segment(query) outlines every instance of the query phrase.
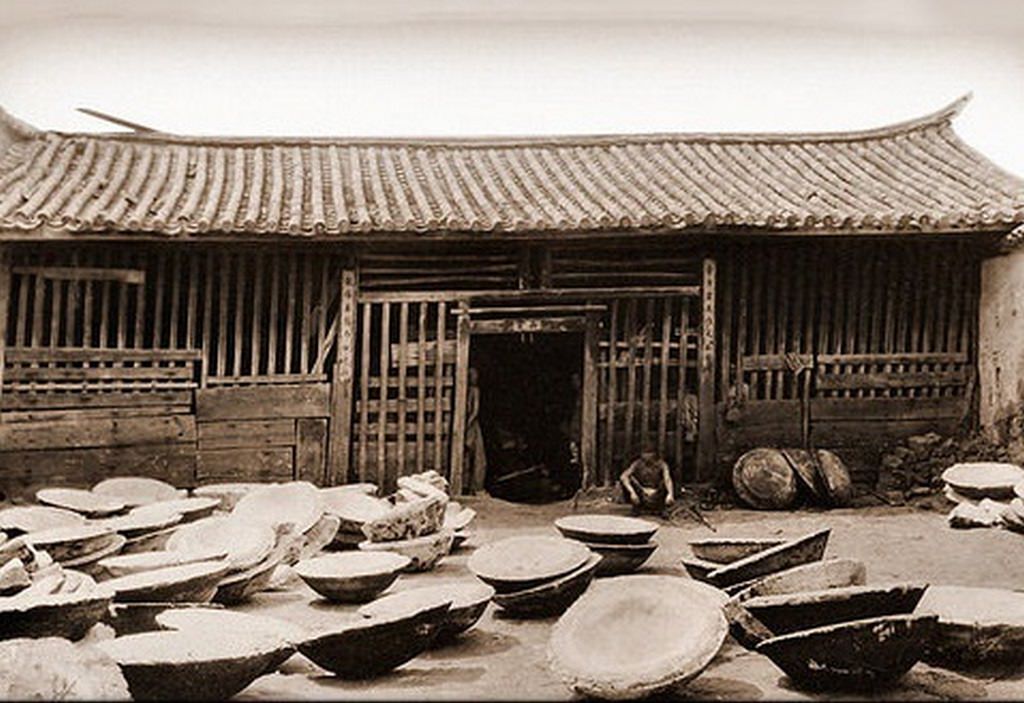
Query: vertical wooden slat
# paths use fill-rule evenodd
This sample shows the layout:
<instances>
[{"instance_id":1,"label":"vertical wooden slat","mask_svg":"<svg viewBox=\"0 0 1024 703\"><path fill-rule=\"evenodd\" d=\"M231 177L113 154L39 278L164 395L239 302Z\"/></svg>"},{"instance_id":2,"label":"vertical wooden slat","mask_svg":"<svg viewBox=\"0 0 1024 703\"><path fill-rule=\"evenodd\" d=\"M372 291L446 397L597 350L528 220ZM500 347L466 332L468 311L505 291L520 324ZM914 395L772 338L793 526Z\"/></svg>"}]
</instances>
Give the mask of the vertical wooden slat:
<instances>
[{"instance_id":1,"label":"vertical wooden slat","mask_svg":"<svg viewBox=\"0 0 1024 703\"><path fill-rule=\"evenodd\" d=\"M213 288L214 281L213 274L214 254L211 249L204 258L205 267L203 301L202 340L201 344L202 352L201 386L206 387L211 368L213 347L212 334L212 310L214 293Z\"/></svg>"},{"instance_id":2,"label":"vertical wooden slat","mask_svg":"<svg viewBox=\"0 0 1024 703\"><path fill-rule=\"evenodd\" d=\"M750 338L750 353L754 355L761 354L761 330L765 317L762 312L761 305L764 261L762 256L748 258L751 267L750 316L751 325ZM750 398L755 399L764 398L762 381L764 372L760 371L752 371L750 377Z\"/></svg>"},{"instance_id":3,"label":"vertical wooden slat","mask_svg":"<svg viewBox=\"0 0 1024 703\"><path fill-rule=\"evenodd\" d=\"M310 367L310 361L309 354L311 330L311 318L310 320L313 279L312 256L304 255L303 260L302 287L301 307L300 311L301 317L301 331L300 354L299 373L307 373Z\"/></svg>"},{"instance_id":4,"label":"vertical wooden slat","mask_svg":"<svg viewBox=\"0 0 1024 703\"><path fill-rule=\"evenodd\" d=\"M240 252L237 257L237 270L234 283L235 300L234 319L232 373L236 376L242 375L243 371L242 363L246 334L245 315L247 299L246 295L247 281L247 263L248 255Z\"/></svg>"},{"instance_id":5,"label":"vertical wooden slat","mask_svg":"<svg viewBox=\"0 0 1024 703\"><path fill-rule=\"evenodd\" d=\"M748 353L747 344L748 310L751 273L747 258L738 258L734 263L734 271L738 280L738 315L735 348L736 384L741 392L746 381L746 377L742 358Z\"/></svg>"},{"instance_id":6,"label":"vertical wooden slat","mask_svg":"<svg viewBox=\"0 0 1024 703\"><path fill-rule=\"evenodd\" d=\"M653 359L652 355L654 326L654 298L647 298L645 309L645 319L643 327L644 335L644 351L643 360L641 422L642 426L640 434L640 444L643 448L647 443L650 430L651 393L652 379L652 371Z\"/></svg>"},{"instance_id":7,"label":"vertical wooden slat","mask_svg":"<svg viewBox=\"0 0 1024 703\"><path fill-rule=\"evenodd\" d=\"M765 305L764 334L765 354L778 354L776 327L777 311L776 298L781 276L777 263L777 253L774 248L765 253L764 299ZM765 371L765 398L769 400L777 399L776 392L776 379L779 372L773 371Z\"/></svg>"},{"instance_id":8,"label":"vertical wooden slat","mask_svg":"<svg viewBox=\"0 0 1024 703\"><path fill-rule=\"evenodd\" d=\"M249 362L250 374L257 375L262 374L262 347L263 343L262 322L262 312L264 308L264 299L263 283L267 257L257 251L253 256L254 271L251 313L252 317L250 337L250 357ZM274 371L268 368L266 372L271 375Z\"/></svg>"},{"instance_id":9,"label":"vertical wooden slat","mask_svg":"<svg viewBox=\"0 0 1024 703\"><path fill-rule=\"evenodd\" d=\"M51 302L50 318L49 343L49 347L55 347L59 345L60 330L63 308L63 291L66 281L54 280L50 284L52 293Z\"/></svg>"},{"instance_id":10,"label":"vertical wooden slat","mask_svg":"<svg viewBox=\"0 0 1024 703\"><path fill-rule=\"evenodd\" d=\"M467 407L469 354L470 348L470 329L469 304L465 301L460 301L457 322L455 381L455 398L451 439L451 472L450 483L452 493L456 495L463 494L466 490L463 474L465 450L465 426Z\"/></svg>"},{"instance_id":11,"label":"vertical wooden slat","mask_svg":"<svg viewBox=\"0 0 1024 703\"><path fill-rule=\"evenodd\" d=\"M896 341L897 329L896 317L897 313L896 304L898 296L899 280L898 276L900 269L895 259L890 253L885 259L886 263L884 269L886 292L886 299L884 309L884 317L882 347L883 353L892 353L896 351ZM894 367L890 364L886 364L882 367L884 372L891 372ZM892 390L887 388L883 392L883 396L888 397L892 395Z\"/></svg>"},{"instance_id":12,"label":"vertical wooden slat","mask_svg":"<svg viewBox=\"0 0 1024 703\"><path fill-rule=\"evenodd\" d=\"M284 373L293 373L293 357L295 314L297 299L296 285L297 281L297 254L293 252L288 257L288 283L286 317L284 341Z\"/></svg>"},{"instance_id":13,"label":"vertical wooden slat","mask_svg":"<svg viewBox=\"0 0 1024 703\"><path fill-rule=\"evenodd\" d=\"M598 389L597 359L598 355L598 320L596 314L588 313L584 337L582 392L580 415L581 422L580 433L580 458L582 471L581 488L587 488L593 485L594 467L596 456L596 441Z\"/></svg>"},{"instance_id":14,"label":"vertical wooden slat","mask_svg":"<svg viewBox=\"0 0 1024 703\"><path fill-rule=\"evenodd\" d=\"M625 417L624 454L623 461L630 462L635 452L633 439L636 432L635 421L636 371L636 355L637 317L638 301L633 297L627 304L627 317L624 331L627 345L626 384L627 391Z\"/></svg>"},{"instance_id":15,"label":"vertical wooden slat","mask_svg":"<svg viewBox=\"0 0 1024 703\"><path fill-rule=\"evenodd\" d=\"M123 283L119 283L117 287L118 293L117 318L116 329L116 347L119 349L124 349L126 344L128 317L128 286ZM126 253L122 251L119 259L120 265L125 265Z\"/></svg>"},{"instance_id":16,"label":"vertical wooden slat","mask_svg":"<svg viewBox=\"0 0 1024 703\"><path fill-rule=\"evenodd\" d=\"M329 283L329 271L331 262L331 258L323 257L319 263L320 273L318 310L317 319L317 343L314 350L314 357L318 359L326 343L327 331L327 319L330 299L331 295L328 289ZM317 368L312 370L317 373Z\"/></svg>"},{"instance_id":17,"label":"vertical wooden slat","mask_svg":"<svg viewBox=\"0 0 1024 703\"><path fill-rule=\"evenodd\" d=\"M735 296L734 278L735 274L734 259L727 254L719 266L719 288L722 293L719 297L719 304L721 308L720 322L718 331L720 342L718 351L719 361L719 376L718 381L720 392L720 396L723 400L727 399L731 383L730 363L732 358L733 300Z\"/></svg>"},{"instance_id":18,"label":"vertical wooden slat","mask_svg":"<svg viewBox=\"0 0 1024 703\"><path fill-rule=\"evenodd\" d=\"M66 298L64 308L64 323L63 338L57 343L62 346L81 346L81 342L76 337L77 302L81 299L80 292L81 281L69 280L67 284ZM80 252L76 249L71 253L71 267L78 268L81 264Z\"/></svg>"},{"instance_id":19,"label":"vertical wooden slat","mask_svg":"<svg viewBox=\"0 0 1024 703\"><path fill-rule=\"evenodd\" d=\"M346 481L350 473L352 408L354 373L354 352L356 329L356 273L351 267L342 269L336 330L336 355L332 378L330 420L328 431L328 457L324 483L331 485ZM364 408L366 394L364 390L362 397ZM368 337L369 332L368 325L364 335Z\"/></svg>"},{"instance_id":20,"label":"vertical wooden slat","mask_svg":"<svg viewBox=\"0 0 1024 703\"><path fill-rule=\"evenodd\" d=\"M7 344L9 311L11 295L10 251L7 246L0 244L0 408L2 408L3 382L5 363L5 352ZM0 411L0 423L3 423L3 413Z\"/></svg>"},{"instance_id":21,"label":"vertical wooden slat","mask_svg":"<svg viewBox=\"0 0 1024 703\"><path fill-rule=\"evenodd\" d=\"M16 324L14 330L14 344L17 346L26 346L26 340L28 317L27 312L29 292L27 282L27 278L24 274L12 275L15 286L15 291L17 299L17 310L15 320ZM12 255L8 251L8 260L12 260Z\"/></svg>"},{"instance_id":22,"label":"vertical wooden slat","mask_svg":"<svg viewBox=\"0 0 1024 703\"><path fill-rule=\"evenodd\" d=\"M672 320L672 298L667 297L662 300L661 307L662 319L660 341L661 341L659 367L659 406L657 432L657 449L659 456L665 457L667 420L669 410L668 405L669 370L670 364Z\"/></svg>"},{"instance_id":23,"label":"vertical wooden slat","mask_svg":"<svg viewBox=\"0 0 1024 703\"><path fill-rule=\"evenodd\" d=\"M703 263L703 273L701 290L702 308L698 366L698 444L697 479L702 480L709 477L715 458L714 388L715 374L715 306L716 284L716 261L708 256Z\"/></svg>"},{"instance_id":24,"label":"vertical wooden slat","mask_svg":"<svg viewBox=\"0 0 1024 703\"><path fill-rule=\"evenodd\" d=\"M387 404L389 393L389 355L391 303L386 302L381 304L381 323L379 343L379 374L380 382L379 405L377 416L377 456L376 469L377 481L386 491L390 491L394 485L391 481L387 469L386 428L388 419Z\"/></svg>"},{"instance_id":25,"label":"vertical wooden slat","mask_svg":"<svg viewBox=\"0 0 1024 703\"><path fill-rule=\"evenodd\" d=\"M153 322L152 343L152 348L157 349L164 347L163 334L164 300L166 287L166 277L165 273L167 261L166 251L161 250L157 252L153 258L154 270L154 303L151 317ZM142 335L138 335L135 345L138 349L142 347L141 340ZM139 318L144 317L140 313Z\"/></svg>"},{"instance_id":26,"label":"vertical wooden slat","mask_svg":"<svg viewBox=\"0 0 1024 703\"><path fill-rule=\"evenodd\" d=\"M195 331L199 288L198 283L199 272L198 267L199 257L197 252L191 250L188 254L188 281L186 315L185 348L191 349L195 348Z\"/></svg>"},{"instance_id":27,"label":"vertical wooden slat","mask_svg":"<svg viewBox=\"0 0 1024 703\"><path fill-rule=\"evenodd\" d=\"M399 476L405 475L406 469L406 427L407 393L406 385L407 379L407 354L408 334L409 302L401 302L399 310L398 371L398 392L397 407L398 411L397 424L398 435L397 450L397 471Z\"/></svg>"},{"instance_id":28,"label":"vertical wooden slat","mask_svg":"<svg viewBox=\"0 0 1024 703\"><path fill-rule=\"evenodd\" d=\"M612 483L616 480L614 464L615 458L614 448L615 443L617 388L617 362L618 358L617 345L619 330L620 300L612 300L611 305L609 331L606 337L608 344L608 362L606 372L606 386L607 390L606 399L605 435L603 443L603 458L601 464L599 481L603 486Z\"/></svg>"},{"instance_id":29,"label":"vertical wooden slat","mask_svg":"<svg viewBox=\"0 0 1024 703\"><path fill-rule=\"evenodd\" d=\"M369 389L372 321L373 304L364 302L362 307L361 346L360 403L358 470L358 477L360 482L365 482L368 477L367 465L368 461Z\"/></svg>"},{"instance_id":30,"label":"vertical wooden slat","mask_svg":"<svg viewBox=\"0 0 1024 703\"><path fill-rule=\"evenodd\" d=\"M436 353L434 368L434 461L433 465L436 471L442 472L443 460L443 406L444 354L444 345L446 338L446 326L447 306L446 302L442 301L437 304L436 333L435 337Z\"/></svg>"},{"instance_id":31,"label":"vertical wooden slat","mask_svg":"<svg viewBox=\"0 0 1024 703\"><path fill-rule=\"evenodd\" d=\"M222 255L222 265L219 278L218 293L219 308L218 313L218 327L216 375L224 376L229 374L227 367L227 342L228 302L232 270L230 254L226 251Z\"/></svg>"},{"instance_id":32,"label":"vertical wooden slat","mask_svg":"<svg viewBox=\"0 0 1024 703\"><path fill-rule=\"evenodd\" d=\"M271 271L270 294L270 301L268 314L267 351L267 373L273 374L278 372L277 359L279 306L280 278L282 262L280 256L270 256Z\"/></svg>"},{"instance_id":33,"label":"vertical wooden slat","mask_svg":"<svg viewBox=\"0 0 1024 703\"><path fill-rule=\"evenodd\" d=\"M425 471L425 408L427 402L426 389L426 342L427 320L427 303L421 301L418 305L417 350L417 395L416 400L417 408L416 451L416 473ZM435 442L439 442L439 438L435 437Z\"/></svg>"},{"instance_id":34,"label":"vertical wooden slat","mask_svg":"<svg viewBox=\"0 0 1024 703\"><path fill-rule=\"evenodd\" d=\"M172 258L171 289L171 303L169 313L169 321L168 344L169 348L180 348L180 308L181 288L183 275L182 266L182 255L180 250L175 249Z\"/></svg>"},{"instance_id":35,"label":"vertical wooden slat","mask_svg":"<svg viewBox=\"0 0 1024 703\"><path fill-rule=\"evenodd\" d=\"M43 277L36 275L34 285L33 310L31 320L30 342L33 347L40 346L41 342L41 327L43 319L43 306L45 294L45 280ZM105 284L110 285L108 280Z\"/></svg>"}]
</instances>

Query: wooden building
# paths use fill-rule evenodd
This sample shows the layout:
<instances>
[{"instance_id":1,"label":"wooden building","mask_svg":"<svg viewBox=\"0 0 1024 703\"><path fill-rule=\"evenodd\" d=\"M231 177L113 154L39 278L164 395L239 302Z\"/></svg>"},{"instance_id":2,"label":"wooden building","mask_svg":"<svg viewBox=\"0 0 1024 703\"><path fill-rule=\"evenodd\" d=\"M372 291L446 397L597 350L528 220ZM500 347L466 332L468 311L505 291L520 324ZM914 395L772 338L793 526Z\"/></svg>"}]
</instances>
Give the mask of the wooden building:
<instances>
[{"instance_id":1,"label":"wooden building","mask_svg":"<svg viewBox=\"0 0 1024 703\"><path fill-rule=\"evenodd\" d=\"M763 442L854 449L925 429L951 430L974 422L980 262L998 239L1024 220L1024 185L961 142L950 126L959 103L927 117L879 129L831 134L668 134L590 137L403 140L185 137L157 132L74 134L40 131L3 114L0 129L0 479L9 495L40 485L88 483L110 474L145 473L186 485L209 481L307 479L323 484L370 479L392 484L398 475L436 467L462 489L471 484L464 454L471 366L479 370L481 421L492 411L549 424L576 424L584 484L609 484L644 445L663 453L681 482L713 480L740 450ZM555 406L567 408L560 417L533 416ZM512 403L530 388L533 406Z\"/></svg>"}]
</instances>

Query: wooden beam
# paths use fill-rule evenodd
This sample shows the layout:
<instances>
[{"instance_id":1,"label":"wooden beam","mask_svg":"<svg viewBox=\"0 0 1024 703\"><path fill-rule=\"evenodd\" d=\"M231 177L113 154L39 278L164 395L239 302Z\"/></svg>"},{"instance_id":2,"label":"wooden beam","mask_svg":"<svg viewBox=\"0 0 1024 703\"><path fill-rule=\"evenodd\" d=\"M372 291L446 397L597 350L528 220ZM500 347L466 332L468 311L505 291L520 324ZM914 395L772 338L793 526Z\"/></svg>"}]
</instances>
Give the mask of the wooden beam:
<instances>
[{"instance_id":1,"label":"wooden beam","mask_svg":"<svg viewBox=\"0 0 1024 703\"><path fill-rule=\"evenodd\" d=\"M535 318L514 318L481 320L475 319L470 322L470 331L475 334L544 333L581 332L586 329L586 319L582 317L551 317Z\"/></svg>"},{"instance_id":2,"label":"wooden beam","mask_svg":"<svg viewBox=\"0 0 1024 703\"><path fill-rule=\"evenodd\" d=\"M451 468L450 482L452 494L457 495L465 492L463 481L463 468L465 452L465 439L468 390L468 372L471 331L468 310L468 303L462 301L457 319L457 332L455 405L450 452L451 456L450 462Z\"/></svg>"},{"instance_id":3,"label":"wooden beam","mask_svg":"<svg viewBox=\"0 0 1024 703\"><path fill-rule=\"evenodd\" d=\"M201 421L220 419L255 419L313 417L329 417L329 385L325 383L310 383L306 384L207 388L196 391L197 418Z\"/></svg>"},{"instance_id":4,"label":"wooden beam","mask_svg":"<svg viewBox=\"0 0 1024 703\"><path fill-rule=\"evenodd\" d=\"M330 420L328 431L328 455L324 483L329 486L348 481L351 467L351 433L353 388L355 369L356 303L356 272L350 268L344 268L341 273L340 300L338 313L331 327L337 330L337 350L331 385ZM369 328L363 334L369 335Z\"/></svg>"},{"instance_id":5,"label":"wooden beam","mask_svg":"<svg viewBox=\"0 0 1024 703\"><path fill-rule=\"evenodd\" d=\"M86 280L111 281L134 285L141 285L145 283L146 274L144 270L139 269L119 268L60 267L32 266L17 266L12 268L12 273L20 275L29 275L51 280L68 281L81 281Z\"/></svg>"},{"instance_id":6,"label":"wooden beam","mask_svg":"<svg viewBox=\"0 0 1024 703\"><path fill-rule=\"evenodd\" d=\"M715 420L714 397L715 367L715 323L716 263L712 257L706 257L703 264L702 295L702 312L700 334L698 376L698 438L697 477L698 481L706 479L714 465L716 449L715 444Z\"/></svg>"}]
</instances>

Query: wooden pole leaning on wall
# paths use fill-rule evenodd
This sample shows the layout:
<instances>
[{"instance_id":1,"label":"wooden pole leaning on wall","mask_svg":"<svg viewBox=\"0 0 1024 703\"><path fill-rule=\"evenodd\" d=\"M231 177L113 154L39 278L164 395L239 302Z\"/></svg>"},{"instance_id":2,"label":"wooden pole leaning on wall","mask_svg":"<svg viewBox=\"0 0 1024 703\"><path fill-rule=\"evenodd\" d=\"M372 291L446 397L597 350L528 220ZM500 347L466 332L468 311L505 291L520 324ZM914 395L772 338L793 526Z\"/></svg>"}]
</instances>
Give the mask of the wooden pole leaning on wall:
<instances>
[{"instance_id":1,"label":"wooden pole leaning on wall","mask_svg":"<svg viewBox=\"0 0 1024 703\"><path fill-rule=\"evenodd\" d=\"M354 374L354 348L356 328L356 297L357 287L355 270L346 267L342 272L338 314L336 360L333 369L331 391L330 424L328 431L328 459L325 480L327 486L349 481L351 450L351 428Z\"/></svg>"},{"instance_id":2,"label":"wooden pole leaning on wall","mask_svg":"<svg viewBox=\"0 0 1024 703\"><path fill-rule=\"evenodd\" d=\"M450 464L451 468L450 479L451 492L454 496L464 493L463 468L465 452L465 429L467 409L470 331L469 303L464 301L459 304L457 321L455 401L452 426L450 450L451 454Z\"/></svg>"},{"instance_id":3,"label":"wooden pole leaning on wall","mask_svg":"<svg viewBox=\"0 0 1024 703\"><path fill-rule=\"evenodd\" d=\"M715 373L715 316L716 262L712 257L706 257L703 262L703 270L701 292L702 309L701 316L700 339L698 351L698 434L697 481L710 479L715 459L715 414L714 395Z\"/></svg>"}]
</instances>

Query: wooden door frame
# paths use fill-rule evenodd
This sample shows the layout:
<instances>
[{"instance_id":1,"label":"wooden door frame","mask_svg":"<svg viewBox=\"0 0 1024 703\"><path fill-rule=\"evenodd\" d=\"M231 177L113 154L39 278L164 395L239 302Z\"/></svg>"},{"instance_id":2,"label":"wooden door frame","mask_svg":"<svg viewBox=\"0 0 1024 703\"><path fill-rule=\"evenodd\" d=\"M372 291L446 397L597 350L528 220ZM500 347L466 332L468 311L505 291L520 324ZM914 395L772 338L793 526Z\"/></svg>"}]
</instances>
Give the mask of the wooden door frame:
<instances>
[{"instance_id":1,"label":"wooden door frame","mask_svg":"<svg viewBox=\"0 0 1024 703\"><path fill-rule=\"evenodd\" d=\"M593 463L596 457L597 393L597 352L599 316L595 310L586 310L582 316L552 317L536 314L529 317L494 318L483 320L471 318L472 312L468 302L464 301L458 306L456 375L450 463L451 469L451 489L454 494L465 494L467 488L463 477L465 450L465 428L468 394L468 373L470 348L473 335L502 334L525 332L548 334L583 333L582 367L580 456L582 472L581 488L588 485L594 469Z\"/></svg>"}]
</instances>

